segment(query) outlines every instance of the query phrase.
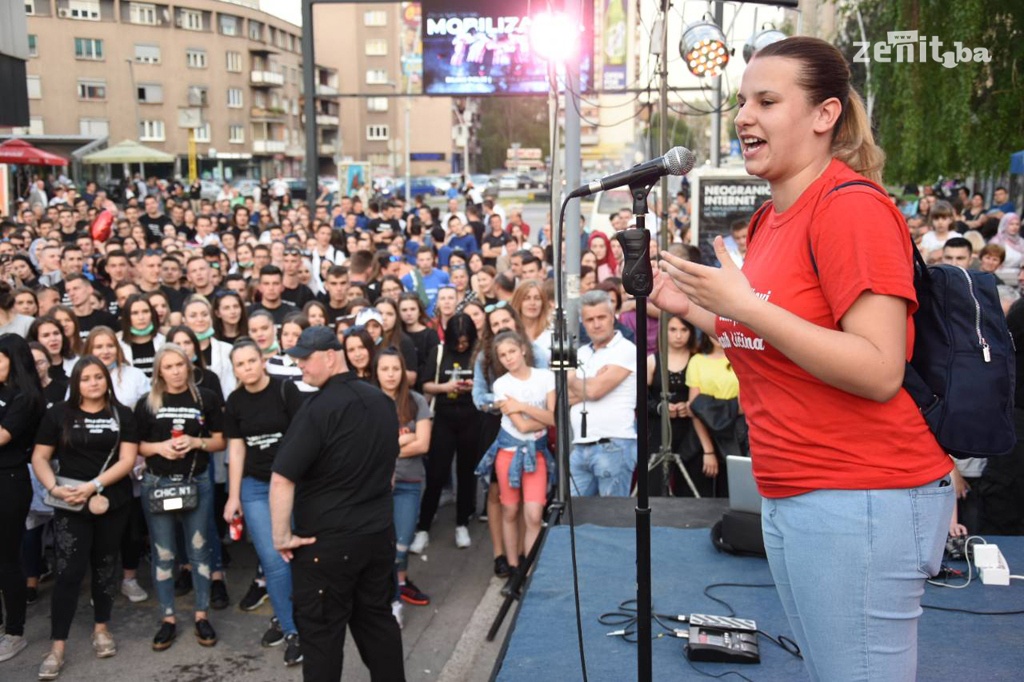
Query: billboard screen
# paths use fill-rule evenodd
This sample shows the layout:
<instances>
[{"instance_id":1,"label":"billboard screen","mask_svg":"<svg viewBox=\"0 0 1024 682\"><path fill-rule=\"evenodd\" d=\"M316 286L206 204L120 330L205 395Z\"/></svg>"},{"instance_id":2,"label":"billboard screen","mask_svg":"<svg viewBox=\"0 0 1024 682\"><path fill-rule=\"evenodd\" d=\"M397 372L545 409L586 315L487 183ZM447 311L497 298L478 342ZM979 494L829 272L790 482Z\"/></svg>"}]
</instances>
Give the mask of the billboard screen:
<instances>
[{"instance_id":1,"label":"billboard screen","mask_svg":"<svg viewBox=\"0 0 1024 682\"><path fill-rule=\"evenodd\" d=\"M543 5L525 0L423 0L422 5L423 88L425 95L544 94L549 91L547 62L538 54L530 40L532 21L530 10L539 11ZM582 3L579 62L581 90L588 91L592 89L594 3Z\"/></svg>"}]
</instances>

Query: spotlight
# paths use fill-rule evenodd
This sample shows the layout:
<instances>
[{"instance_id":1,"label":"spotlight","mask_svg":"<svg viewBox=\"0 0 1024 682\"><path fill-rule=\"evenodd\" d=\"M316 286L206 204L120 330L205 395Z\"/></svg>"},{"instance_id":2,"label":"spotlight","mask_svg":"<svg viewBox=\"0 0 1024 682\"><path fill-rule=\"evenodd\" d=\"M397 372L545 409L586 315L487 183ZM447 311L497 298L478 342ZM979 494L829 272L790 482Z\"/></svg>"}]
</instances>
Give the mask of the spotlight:
<instances>
[{"instance_id":1,"label":"spotlight","mask_svg":"<svg viewBox=\"0 0 1024 682\"><path fill-rule=\"evenodd\" d=\"M725 35L719 26L709 21L703 21L687 27L683 33L680 42L680 53L685 61L690 72L697 77L714 76L719 74L729 61L729 51L726 45Z\"/></svg>"},{"instance_id":2,"label":"spotlight","mask_svg":"<svg viewBox=\"0 0 1024 682\"><path fill-rule=\"evenodd\" d=\"M762 27L762 30L754 34L743 47L743 55L745 62L749 62L757 51L770 44L783 40L788 37L783 32L773 27L767 28Z\"/></svg>"}]
</instances>

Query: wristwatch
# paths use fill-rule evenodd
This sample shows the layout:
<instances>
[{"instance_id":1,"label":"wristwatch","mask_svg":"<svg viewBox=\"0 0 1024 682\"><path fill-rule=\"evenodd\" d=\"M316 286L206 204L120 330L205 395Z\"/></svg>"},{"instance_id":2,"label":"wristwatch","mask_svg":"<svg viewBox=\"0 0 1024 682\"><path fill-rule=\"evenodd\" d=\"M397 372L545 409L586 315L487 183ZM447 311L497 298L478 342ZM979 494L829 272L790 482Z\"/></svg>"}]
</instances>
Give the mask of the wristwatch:
<instances>
[{"instance_id":1,"label":"wristwatch","mask_svg":"<svg viewBox=\"0 0 1024 682\"><path fill-rule=\"evenodd\" d=\"M89 482L93 484L96 489L96 493L98 494L102 493L105 487L99 480L100 479L96 478Z\"/></svg>"}]
</instances>

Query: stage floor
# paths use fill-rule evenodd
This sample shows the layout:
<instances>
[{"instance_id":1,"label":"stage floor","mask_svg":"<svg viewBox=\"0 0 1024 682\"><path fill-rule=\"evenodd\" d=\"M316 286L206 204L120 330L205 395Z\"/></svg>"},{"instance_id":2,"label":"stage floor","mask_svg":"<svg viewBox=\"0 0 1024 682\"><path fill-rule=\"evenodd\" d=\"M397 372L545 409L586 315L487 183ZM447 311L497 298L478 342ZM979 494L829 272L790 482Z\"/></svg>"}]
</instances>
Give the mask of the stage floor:
<instances>
[{"instance_id":1,"label":"stage floor","mask_svg":"<svg viewBox=\"0 0 1024 682\"><path fill-rule=\"evenodd\" d=\"M759 627L774 636L791 634L765 559L733 557L714 551L706 529L656 527L652 529L652 593L655 612L678 614L699 613L725 615L727 610L704 595L704 588L713 583L757 584L769 587L719 587L711 593L731 605L737 616L756 620ZM605 634L614 628L597 623L598 615L619 609L620 602L635 598L635 535L632 526L634 500L575 500L577 554L588 678L595 681L620 682L636 679L636 645ZM494 679L504 682L573 681L582 679L577 641L568 527L562 524L550 531ZM926 609L920 624L918 680L941 680L959 677L970 680L1024 680L1024 615L971 615ZM1024 583L1014 580L1009 587L985 586L976 580L967 589L954 590L928 586L923 602L927 605L991 612L1024 610ZM715 675L736 671L750 680L790 682L807 679L802 662L760 637L761 664L751 666L705 663L694 663L701 671ZM719 518L722 508L718 501L651 500L657 527L668 523L706 525L707 518ZM683 651L685 640L666 637L653 641L653 679L699 679L703 677L690 666ZM1011 568L1019 574L1024 566L1024 537L988 538L999 544ZM608 522L603 526L583 522L598 518ZM965 568L961 561L952 566ZM730 674L726 679L742 679Z\"/></svg>"}]
</instances>

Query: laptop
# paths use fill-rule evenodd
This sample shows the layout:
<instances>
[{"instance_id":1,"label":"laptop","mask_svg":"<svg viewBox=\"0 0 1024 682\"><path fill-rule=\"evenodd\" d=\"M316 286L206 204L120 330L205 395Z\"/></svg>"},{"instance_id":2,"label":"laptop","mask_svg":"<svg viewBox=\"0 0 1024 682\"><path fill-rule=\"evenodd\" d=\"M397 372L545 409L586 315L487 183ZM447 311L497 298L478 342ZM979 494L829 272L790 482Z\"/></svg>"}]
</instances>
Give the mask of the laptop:
<instances>
[{"instance_id":1,"label":"laptop","mask_svg":"<svg viewBox=\"0 0 1024 682\"><path fill-rule=\"evenodd\" d=\"M727 459L727 471L729 490L729 502L731 510L746 512L760 515L762 498L758 491L752 472L752 458L730 455Z\"/></svg>"}]
</instances>

